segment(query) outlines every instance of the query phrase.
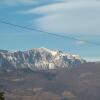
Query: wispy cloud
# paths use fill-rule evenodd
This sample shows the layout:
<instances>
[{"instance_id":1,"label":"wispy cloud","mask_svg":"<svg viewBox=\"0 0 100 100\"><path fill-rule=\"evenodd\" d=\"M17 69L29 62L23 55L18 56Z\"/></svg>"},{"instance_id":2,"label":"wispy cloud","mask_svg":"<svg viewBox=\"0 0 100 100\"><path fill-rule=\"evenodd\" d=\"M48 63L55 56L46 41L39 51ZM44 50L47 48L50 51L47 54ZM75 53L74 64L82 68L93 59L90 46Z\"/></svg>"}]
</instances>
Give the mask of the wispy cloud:
<instances>
[{"instance_id":1,"label":"wispy cloud","mask_svg":"<svg viewBox=\"0 0 100 100\"><path fill-rule=\"evenodd\" d=\"M9 5L10 6L14 6L18 4L24 4L29 5L42 3L41 4L51 3L58 2L62 2L64 0L49 0L51 1L47 0L0 0L0 4Z\"/></svg>"},{"instance_id":2,"label":"wispy cloud","mask_svg":"<svg viewBox=\"0 0 100 100\"><path fill-rule=\"evenodd\" d=\"M99 29L100 23L100 2L99 2L95 0L90 0L92 1L88 0L89 1L83 0L76 0L74 1L72 0L69 2L56 3L40 7L34 8L36 9L31 9L25 12L28 13L43 15L43 16L37 19L33 20L33 21L38 28L51 32L71 34L75 34L82 33L86 35L87 34L99 34L100 32L100 27ZM66 0L64 1L68 1L70 0Z\"/></svg>"},{"instance_id":3,"label":"wispy cloud","mask_svg":"<svg viewBox=\"0 0 100 100\"><path fill-rule=\"evenodd\" d=\"M0 3L1 4L12 6L19 4L25 4L29 5L30 4L37 3L39 1L35 0L1 0Z\"/></svg>"},{"instance_id":4,"label":"wispy cloud","mask_svg":"<svg viewBox=\"0 0 100 100\"><path fill-rule=\"evenodd\" d=\"M85 44L85 41L76 41L77 46L78 45L82 45Z\"/></svg>"}]
</instances>

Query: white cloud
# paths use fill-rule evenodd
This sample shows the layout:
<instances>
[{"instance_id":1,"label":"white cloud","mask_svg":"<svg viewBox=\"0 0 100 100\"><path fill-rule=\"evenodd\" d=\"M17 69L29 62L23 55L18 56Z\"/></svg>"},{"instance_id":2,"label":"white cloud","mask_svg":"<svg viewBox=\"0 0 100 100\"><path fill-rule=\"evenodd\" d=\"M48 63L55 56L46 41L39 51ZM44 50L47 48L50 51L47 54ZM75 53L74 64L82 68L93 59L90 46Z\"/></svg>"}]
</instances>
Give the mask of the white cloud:
<instances>
[{"instance_id":1,"label":"white cloud","mask_svg":"<svg viewBox=\"0 0 100 100\"><path fill-rule=\"evenodd\" d=\"M90 1L76 0L74 2L70 2L72 1L68 2L56 3L49 5L44 6L36 8L37 9L32 9L26 12L33 13L44 14L57 13L62 12L63 10L63 12L67 11L72 10L84 9L85 7L85 9L89 8L98 7L100 6L99 2L95 1L94 0L90 2Z\"/></svg>"},{"instance_id":2,"label":"white cloud","mask_svg":"<svg viewBox=\"0 0 100 100\"><path fill-rule=\"evenodd\" d=\"M85 43L85 41L76 41L77 46L78 45L81 45Z\"/></svg>"},{"instance_id":3,"label":"white cloud","mask_svg":"<svg viewBox=\"0 0 100 100\"><path fill-rule=\"evenodd\" d=\"M91 0L86 1L86 0L85 1L81 0L74 0L77 2L71 2L57 3L41 7L39 7L35 9L33 9L26 11L28 13L39 14L44 16L34 20L33 21L37 27L38 28L51 32L62 33L67 33L71 34L76 33L82 33L86 35L87 34L99 34L100 32L100 27L99 29L100 23L100 2L93 0L89 1Z\"/></svg>"}]
</instances>

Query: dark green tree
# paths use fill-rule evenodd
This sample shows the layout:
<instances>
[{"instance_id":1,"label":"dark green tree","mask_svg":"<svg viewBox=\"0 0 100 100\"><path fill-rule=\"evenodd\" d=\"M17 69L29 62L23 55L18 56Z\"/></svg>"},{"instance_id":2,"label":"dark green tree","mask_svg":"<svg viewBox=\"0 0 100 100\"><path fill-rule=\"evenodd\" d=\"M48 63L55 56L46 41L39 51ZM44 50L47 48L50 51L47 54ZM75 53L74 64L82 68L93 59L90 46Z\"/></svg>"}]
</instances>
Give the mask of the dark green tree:
<instances>
[{"instance_id":1,"label":"dark green tree","mask_svg":"<svg viewBox=\"0 0 100 100\"><path fill-rule=\"evenodd\" d=\"M4 97L4 92L0 92L0 100L5 100Z\"/></svg>"}]
</instances>

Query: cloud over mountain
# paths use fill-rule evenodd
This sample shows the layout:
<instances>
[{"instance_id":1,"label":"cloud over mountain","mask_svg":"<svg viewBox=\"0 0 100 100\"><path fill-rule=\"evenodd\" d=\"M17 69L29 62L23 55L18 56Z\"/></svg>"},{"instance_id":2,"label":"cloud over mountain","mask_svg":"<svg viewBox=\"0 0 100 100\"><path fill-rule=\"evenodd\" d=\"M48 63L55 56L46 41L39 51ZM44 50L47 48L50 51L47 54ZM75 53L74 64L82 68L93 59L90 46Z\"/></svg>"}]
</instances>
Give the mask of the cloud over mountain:
<instances>
[{"instance_id":1,"label":"cloud over mountain","mask_svg":"<svg viewBox=\"0 0 100 100\"><path fill-rule=\"evenodd\" d=\"M27 13L31 13L35 14L44 15L36 20L33 20L33 21L37 26L38 27L43 30L46 30L52 32L60 33L64 33L68 34L66 33L74 34L76 33L91 34L89 35L94 34L99 34L100 30L99 25L100 27L100 13L99 15L100 7L100 2L94 1L78 1L74 2L71 2L57 3L44 6L40 7L35 8L37 9L32 9L28 11L27 12Z\"/></svg>"}]
</instances>

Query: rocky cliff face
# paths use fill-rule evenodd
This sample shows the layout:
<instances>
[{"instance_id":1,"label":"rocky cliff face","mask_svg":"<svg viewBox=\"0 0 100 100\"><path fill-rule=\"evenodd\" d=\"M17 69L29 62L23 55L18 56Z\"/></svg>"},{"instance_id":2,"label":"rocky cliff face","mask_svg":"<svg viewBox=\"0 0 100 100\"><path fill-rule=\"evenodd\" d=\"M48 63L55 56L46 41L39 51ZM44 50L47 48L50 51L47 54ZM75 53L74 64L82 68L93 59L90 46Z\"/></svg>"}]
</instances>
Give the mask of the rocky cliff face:
<instances>
[{"instance_id":1,"label":"rocky cliff face","mask_svg":"<svg viewBox=\"0 0 100 100\"><path fill-rule=\"evenodd\" d=\"M73 55L69 53L64 53L61 51L55 50L51 50L44 48L37 48L39 49L34 49L26 51L19 51L13 52L9 52L5 50L0 50L0 68L15 69L22 69L27 68L33 70L37 70L37 69L41 70L50 69L55 69L60 68L69 67L75 64L79 64L84 63L84 60L81 59L79 55Z\"/></svg>"}]
</instances>

